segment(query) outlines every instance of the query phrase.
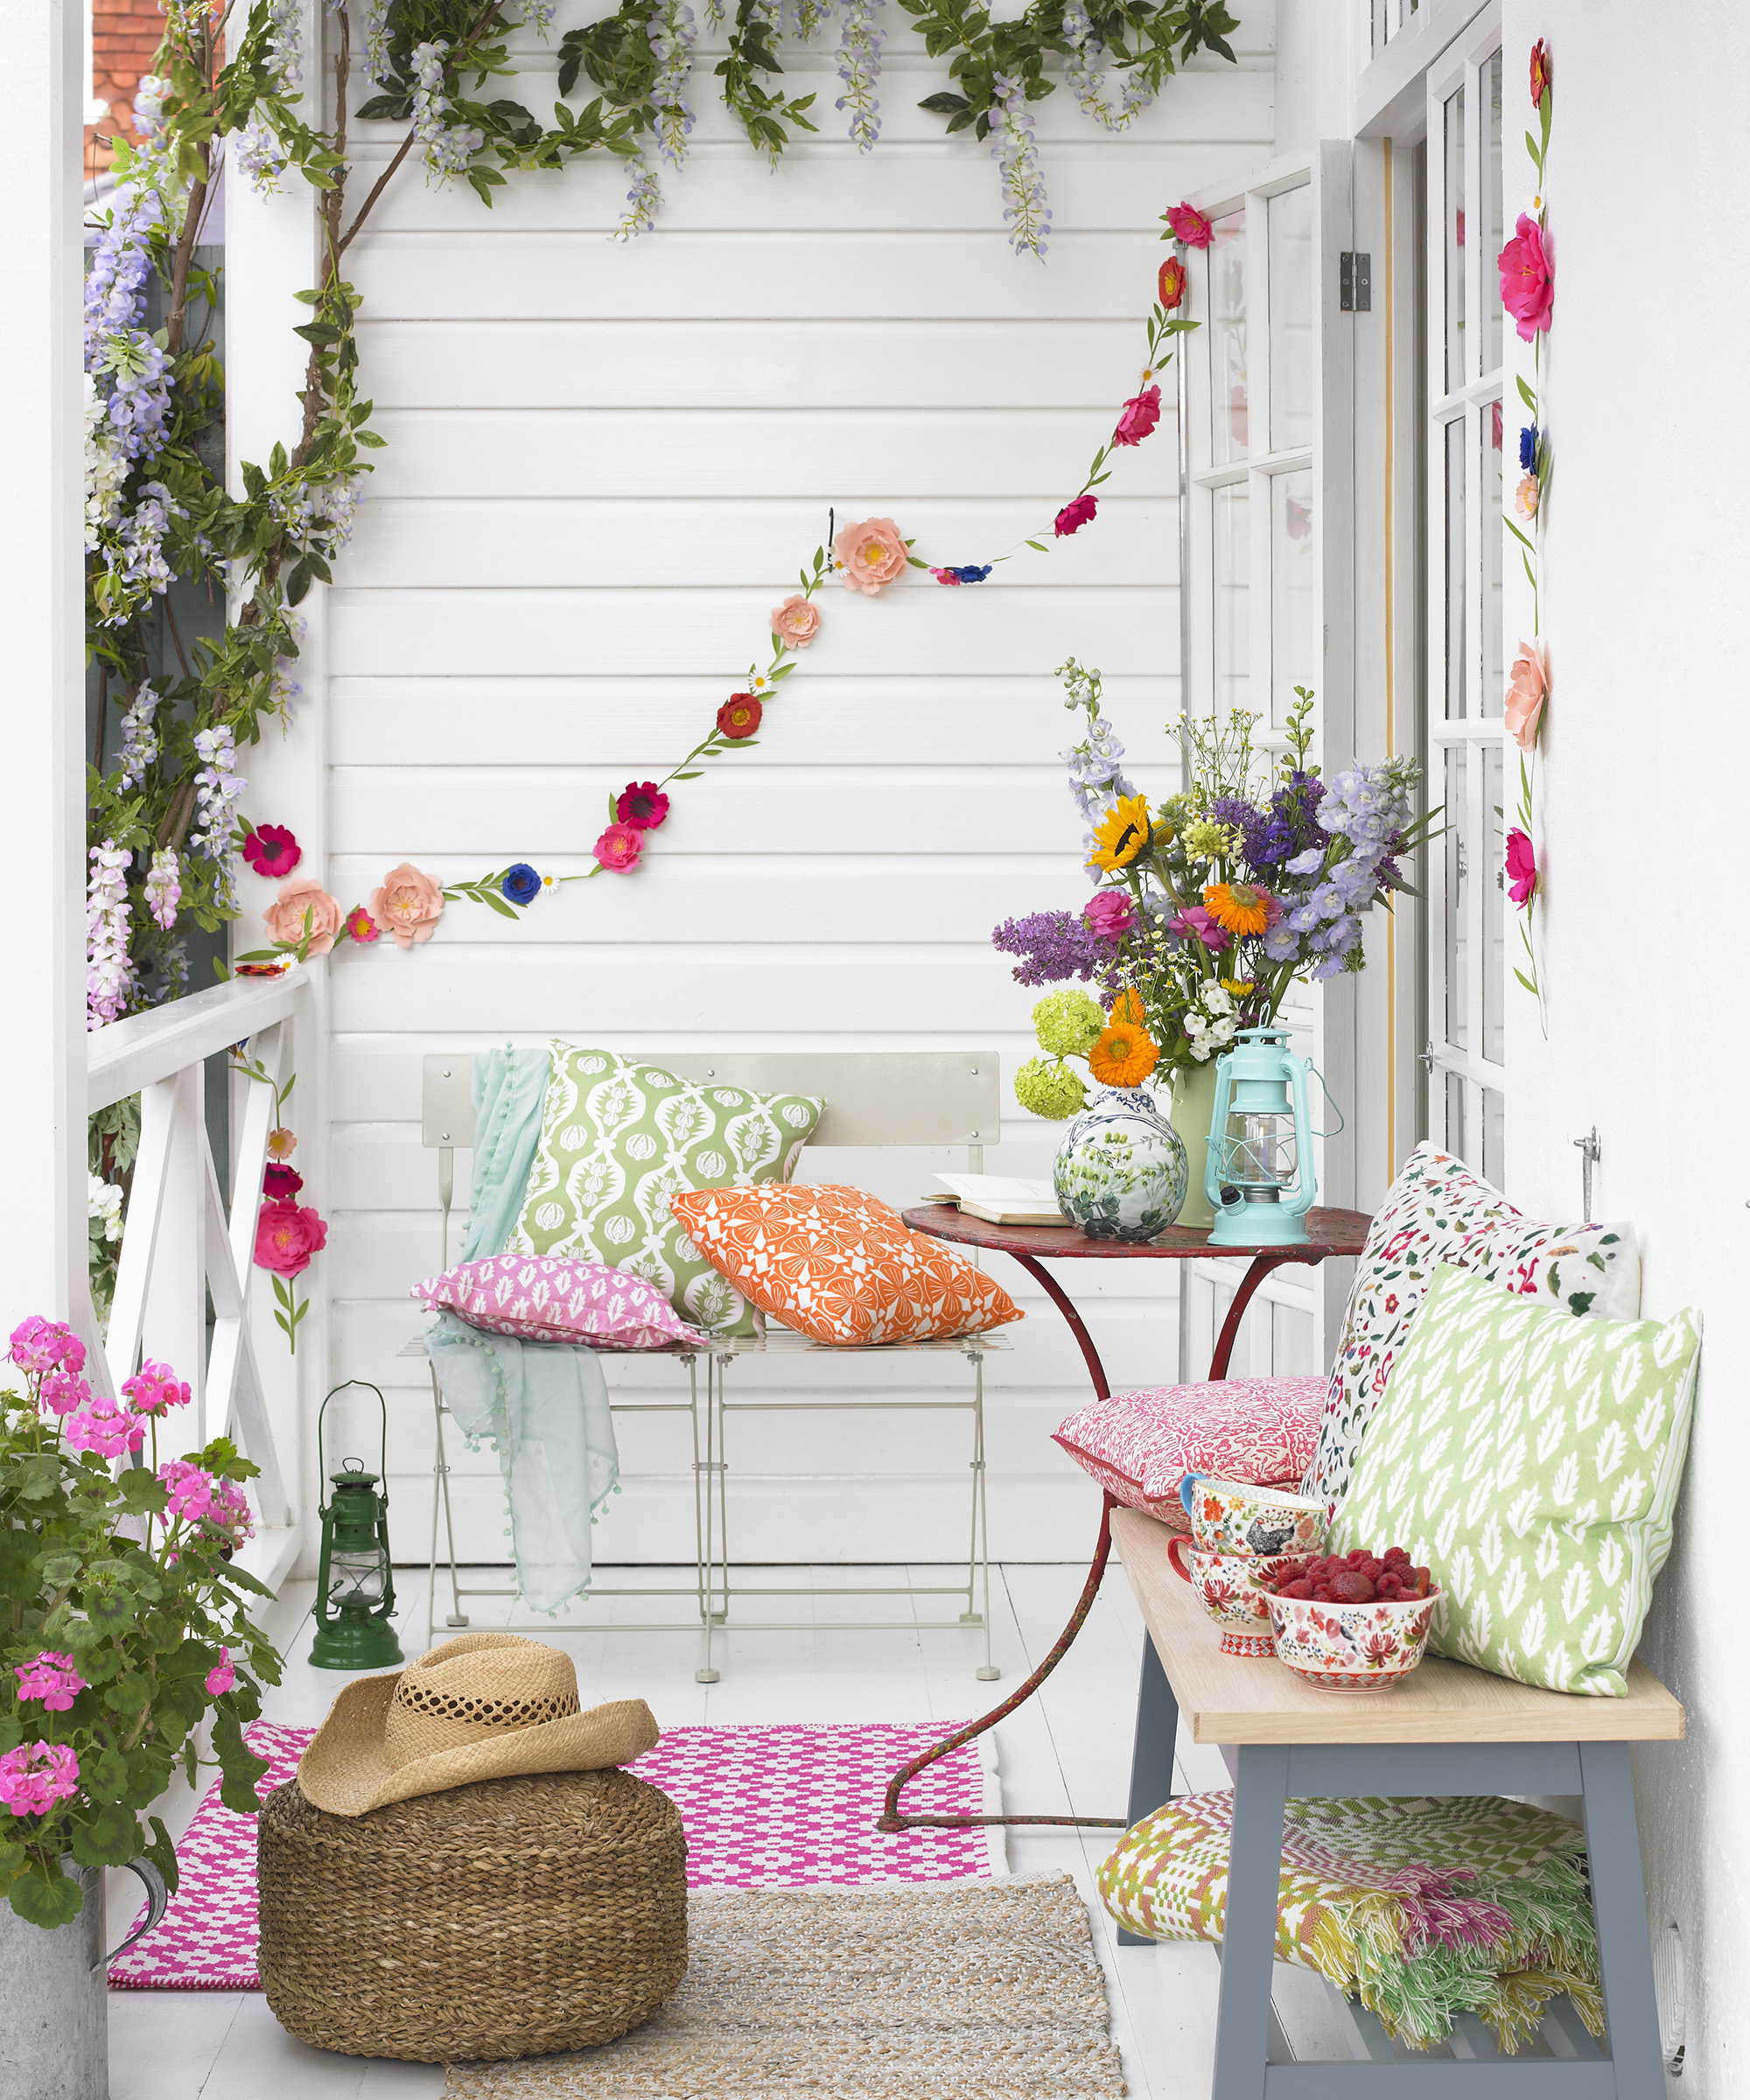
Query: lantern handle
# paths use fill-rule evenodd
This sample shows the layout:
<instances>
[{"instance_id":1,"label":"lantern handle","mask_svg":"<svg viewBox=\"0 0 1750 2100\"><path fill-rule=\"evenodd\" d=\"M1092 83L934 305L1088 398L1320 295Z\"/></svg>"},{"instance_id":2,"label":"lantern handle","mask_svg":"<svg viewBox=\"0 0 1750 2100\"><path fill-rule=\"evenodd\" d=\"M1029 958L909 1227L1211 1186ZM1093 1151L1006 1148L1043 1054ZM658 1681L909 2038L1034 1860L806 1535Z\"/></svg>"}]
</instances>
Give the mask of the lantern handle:
<instances>
[{"instance_id":1,"label":"lantern handle","mask_svg":"<svg viewBox=\"0 0 1750 2100\"><path fill-rule=\"evenodd\" d=\"M380 1500L385 1509L387 1506L387 1403L379 1387L370 1382L354 1378L342 1382L326 1395L318 1410L318 1482L326 1482L328 1477L324 1450L324 1427L326 1406L339 1393L354 1385L372 1391L377 1397L382 1418L379 1479L382 1490Z\"/></svg>"},{"instance_id":2,"label":"lantern handle","mask_svg":"<svg viewBox=\"0 0 1750 2100\"><path fill-rule=\"evenodd\" d=\"M1341 1133L1347 1124L1342 1113L1331 1093L1324 1076L1318 1068L1308 1059L1306 1068L1319 1082L1326 1101L1339 1119L1335 1128L1330 1130L1315 1130L1311 1134L1317 1138L1325 1139Z\"/></svg>"}]
</instances>

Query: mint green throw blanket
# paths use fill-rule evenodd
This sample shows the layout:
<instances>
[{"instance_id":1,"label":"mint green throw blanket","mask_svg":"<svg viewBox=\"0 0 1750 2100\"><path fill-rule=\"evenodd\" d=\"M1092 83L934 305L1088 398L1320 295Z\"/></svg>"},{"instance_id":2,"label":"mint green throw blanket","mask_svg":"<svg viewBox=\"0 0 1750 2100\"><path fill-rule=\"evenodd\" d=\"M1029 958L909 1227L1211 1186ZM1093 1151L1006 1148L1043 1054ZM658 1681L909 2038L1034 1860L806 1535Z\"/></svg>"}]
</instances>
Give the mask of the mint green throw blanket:
<instances>
[{"instance_id":1,"label":"mint green throw blanket","mask_svg":"<svg viewBox=\"0 0 1750 2100\"><path fill-rule=\"evenodd\" d=\"M472 1446L489 1437L497 1449L507 1495L518 1588L532 1608L550 1612L586 1589L592 1578L592 1525L618 1480L617 1444L598 1354L585 1348L523 1341L471 1327L446 1311L426 1334L425 1346L444 1400ZM469 1222L460 1256L467 1262L500 1252L516 1218L540 1132L549 1065L548 1051L509 1048L474 1055L476 1138Z\"/></svg>"}]
</instances>

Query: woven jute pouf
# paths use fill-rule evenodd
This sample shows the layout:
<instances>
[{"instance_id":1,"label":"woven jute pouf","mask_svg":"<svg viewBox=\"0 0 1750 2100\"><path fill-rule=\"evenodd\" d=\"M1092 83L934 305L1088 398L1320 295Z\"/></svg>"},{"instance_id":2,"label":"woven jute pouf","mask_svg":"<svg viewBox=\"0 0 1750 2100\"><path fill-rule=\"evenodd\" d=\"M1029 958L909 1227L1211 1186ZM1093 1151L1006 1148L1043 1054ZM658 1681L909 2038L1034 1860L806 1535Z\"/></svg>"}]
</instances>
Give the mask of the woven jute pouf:
<instances>
[{"instance_id":1,"label":"woven jute pouf","mask_svg":"<svg viewBox=\"0 0 1750 2100\"><path fill-rule=\"evenodd\" d=\"M269 2006L282 2025L306 2043L335 2052L437 2062L519 2057L590 2046L618 2037L649 2017L677 1987L687 1968L685 1840L679 1810L662 1791L618 1769L486 1781L345 1817L317 1810L293 1782L270 1794L259 1816L259 1971Z\"/></svg>"}]
</instances>

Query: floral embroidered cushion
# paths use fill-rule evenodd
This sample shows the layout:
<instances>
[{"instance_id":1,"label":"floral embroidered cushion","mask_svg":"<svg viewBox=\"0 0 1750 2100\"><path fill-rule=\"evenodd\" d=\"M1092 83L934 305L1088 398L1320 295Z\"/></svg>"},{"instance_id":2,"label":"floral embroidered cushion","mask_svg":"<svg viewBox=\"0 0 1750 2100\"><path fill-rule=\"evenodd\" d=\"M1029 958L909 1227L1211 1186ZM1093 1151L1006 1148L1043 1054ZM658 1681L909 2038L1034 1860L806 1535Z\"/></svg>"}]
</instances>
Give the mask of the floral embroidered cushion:
<instances>
[{"instance_id":1,"label":"floral embroidered cushion","mask_svg":"<svg viewBox=\"0 0 1750 2100\"><path fill-rule=\"evenodd\" d=\"M1577 1320L1505 1294L1488 1278L1440 1266L1376 1415L1332 1530L1334 1551L1403 1544L1446 1591L1430 1632L1430 1648L1525 1684L1593 1696L1622 1696L1656 1575L1670 1550L1673 1513L1686 1450L1700 1337L1699 1314L1686 1309L1665 1322Z\"/></svg>"},{"instance_id":2,"label":"floral embroidered cushion","mask_svg":"<svg viewBox=\"0 0 1750 2100\"><path fill-rule=\"evenodd\" d=\"M845 1185L767 1185L675 1195L671 1205L687 1236L738 1292L792 1328L828 1343L872 1343L985 1331L1023 1316L998 1284L943 1242L909 1229L895 1210L866 1193Z\"/></svg>"},{"instance_id":3,"label":"floral embroidered cushion","mask_svg":"<svg viewBox=\"0 0 1750 2100\"><path fill-rule=\"evenodd\" d=\"M415 1286L410 1294L435 1310L449 1310L470 1327L530 1341L626 1349L704 1344L706 1337L678 1318L666 1297L643 1278L619 1268L567 1256L502 1254L459 1264Z\"/></svg>"},{"instance_id":4,"label":"floral embroidered cushion","mask_svg":"<svg viewBox=\"0 0 1750 2100\"><path fill-rule=\"evenodd\" d=\"M1053 1438L1122 1505L1142 1510L1183 1532L1190 1527L1179 1490L1187 1472L1265 1487L1300 1481L1311 1460L1327 1384L1322 1376L1228 1379L1142 1390L1096 1402L1064 1419Z\"/></svg>"},{"instance_id":5,"label":"floral embroidered cushion","mask_svg":"<svg viewBox=\"0 0 1750 2100\"><path fill-rule=\"evenodd\" d=\"M1356 1454L1438 1266L1446 1263L1490 1278L1497 1286L1582 1319L1633 1319L1639 1311L1640 1272L1633 1228L1624 1224L1563 1225L1530 1221L1460 1160L1425 1141L1411 1154L1376 1214L1350 1292L1340 1345L1330 1377L1318 1442L1300 1492L1335 1508L1345 1490Z\"/></svg>"},{"instance_id":6,"label":"floral embroidered cushion","mask_svg":"<svg viewBox=\"0 0 1750 2100\"><path fill-rule=\"evenodd\" d=\"M554 1040L542 1130L508 1253L575 1256L627 1270L654 1286L683 1319L715 1335L751 1335L760 1331L753 1306L704 1256L668 1208L676 1192L731 1185L745 1186L788 1178L825 1107L823 1098L793 1095L766 1096L733 1085L689 1081L646 1061Z\"/></svg>"}]
</instances>

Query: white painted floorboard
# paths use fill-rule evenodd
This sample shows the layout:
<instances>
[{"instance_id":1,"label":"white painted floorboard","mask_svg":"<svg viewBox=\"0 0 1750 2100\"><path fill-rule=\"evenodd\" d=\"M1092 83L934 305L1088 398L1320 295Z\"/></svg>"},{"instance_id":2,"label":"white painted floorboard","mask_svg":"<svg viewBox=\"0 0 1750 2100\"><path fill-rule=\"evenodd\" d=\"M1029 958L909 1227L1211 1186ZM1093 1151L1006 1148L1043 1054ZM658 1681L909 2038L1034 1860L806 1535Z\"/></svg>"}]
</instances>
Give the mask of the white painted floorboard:
<instances>
[{"instance_id":1,"label":"white painted floorboard","mask_svg":"<svg viewBox=\"0 0 1750 2100\"><path fill-rule=\"evenodd\" d=\"M576 1618L537 1619L510 1600L473 1600L473 1626L505 1625L564 1645L575 1658L583 1702L641 1695L664 1726L704 1723L963 1720L1012 1690L1061 1631L1086 1571L1068 1564L1011 1564L992 1572L993 1640L1002 1683L981 1685L972 1675L983 1647L976 1633L838 1629L830 1618L935 1616L931 1600L916 1613L897 1598L827 1604L805 1598L762 1600L759 1616L789 1619L811 1631L731 1634L716 1686L695 1684L696 1635L592 1631ZM444 2082L441 2068L345 2058L306 2048L279 2028L260 1993L115 1992L110 1994L111 2100L435 2100ZM1120 1816L1124 1813L1141 1636L1140 1620L1121 1572L1114 1569L1077 1642L1039 1696L996 1731L1005 1812ZM1010 1831L1011 1869L1069 1871L1088 1901L1130 2094L1138 2100L1203 2100L1210 2087L1218 1967L1212 1948L1187 1944L1123 1950L1094 1893L1094 1872L1114 1840L1104 1830ZM307 1665L312 1583L289 1584L264 1622L288 1659L284 1683L267 1696L265 1718L307 1726L319 1721L343 1679ZM1278 2005L1299 2048L1321 2054L1330 2021L1317 1979L1279 1968ZM424 1645L424 1576L409 1570L397 1625L410 1656ZM1189 1788L1227 1784L1218 1752L1181 1745L1180 1785ZM137 1884L123 1874L111 1878L112 1944L135 1912ZM879 1572L816 1569L821 1581L942 1578L918 1567ZM674 1614L658 1602L620 1599L611 1607L616 1626ZM193 1810L186 1792L164 1818L178 1832ZM752 1583L793 1580L780 1571L746 1571Z\"/></svg>"}]
</instances>

